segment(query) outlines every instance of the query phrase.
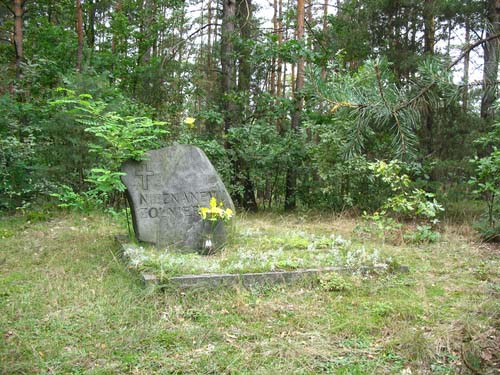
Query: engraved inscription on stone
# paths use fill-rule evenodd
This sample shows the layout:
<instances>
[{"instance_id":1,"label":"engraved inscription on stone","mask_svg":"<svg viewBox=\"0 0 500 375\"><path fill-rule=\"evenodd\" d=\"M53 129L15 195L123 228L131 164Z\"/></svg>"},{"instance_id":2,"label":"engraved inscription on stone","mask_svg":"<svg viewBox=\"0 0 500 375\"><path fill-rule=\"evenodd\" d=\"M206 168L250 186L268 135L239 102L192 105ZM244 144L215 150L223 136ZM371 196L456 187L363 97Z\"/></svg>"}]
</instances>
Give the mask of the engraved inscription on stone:
<instances>
[{"instance_id":1,"label":"engraved inscription on stone","mask_svg":"<svg viewBox=\"0 0 500 375\"><path fill-rule=\"evenodd\" d=\"M210 197L216 197L217 201L222 201L224 206L234 210L234 205L220 178L208 159L202 151L196 147L185 145L177 145L146 153L146 161L127 161L121 168L126 174L122 179L127 188L127 195L131 208L135 233L139 240L178 250L195 251L199 247L201 240L203 225L198 213L200 207L209 205Z\"/></svg>"}]
</instances>

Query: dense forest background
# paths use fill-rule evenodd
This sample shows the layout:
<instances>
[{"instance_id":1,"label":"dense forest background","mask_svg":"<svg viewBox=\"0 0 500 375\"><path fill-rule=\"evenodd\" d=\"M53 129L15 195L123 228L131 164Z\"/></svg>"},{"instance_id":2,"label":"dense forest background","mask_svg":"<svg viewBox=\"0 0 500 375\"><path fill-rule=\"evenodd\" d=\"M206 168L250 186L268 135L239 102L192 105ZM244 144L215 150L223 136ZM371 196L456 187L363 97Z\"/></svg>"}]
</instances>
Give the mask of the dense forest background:
<instances>
[{"instance_id":1,"label":"dense forest background","mask_svg":"<svg viewBox=\"0 0 500 375\"><path fill-rule=\"evenodd\" d=\"M128 157L140 158L144 151L176 142L195 144L203 149L218 169L238 206L251 210L274 208L378 209L391 188L372 175L374 160L395 160L414 185L436 195L445 206L467 199L473 188L467 182L476 182L476 193L495 209L495 175L500 169L500 157L495 147L500 143L497 105L500 25L500 0L275 0L271 3L257 3L253 0L206 0L38 1L0 1L0 210L27 207L52 195L68 205L102 204L118 206L122 200L119 166Z\"/></svg>"}]
</instances>

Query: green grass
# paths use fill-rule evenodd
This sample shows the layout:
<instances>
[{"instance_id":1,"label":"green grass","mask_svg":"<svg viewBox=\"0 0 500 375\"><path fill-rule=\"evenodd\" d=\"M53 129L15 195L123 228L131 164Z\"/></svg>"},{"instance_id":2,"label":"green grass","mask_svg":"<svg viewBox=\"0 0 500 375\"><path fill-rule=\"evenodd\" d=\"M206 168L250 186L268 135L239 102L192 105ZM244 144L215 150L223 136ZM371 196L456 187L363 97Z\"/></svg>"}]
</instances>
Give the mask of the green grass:
<instances>
[{"instance_id":1,"label":"green grass","mask_svg":"<svg viewBox=\"0 0 500 375\"><path fill-rule=\"evenodd\" d=\"M129 272L119 256L113 236L125 230L107 216L96 214L86 216L55 214L46 221L29 219L25 216L2 218L0 226L0 374L402 374L473 374L495 374L499 365L499 248L474 242L474 235L467 225L444 227L440 243L417 246L383 244L374 239L364 239L366 247L376 247L411 267L409 274L387 274L369 278L342 276L316 283L248 289L230 288L218 290L167 291L158 295L143 289L137 276ZM282 231L303 231L320 237L323 233L335 233L359 243L352 233L357 222L350 218L264 214L245 217L246 227L257 227L278 237Z\"/></svg>"}]
</instances>

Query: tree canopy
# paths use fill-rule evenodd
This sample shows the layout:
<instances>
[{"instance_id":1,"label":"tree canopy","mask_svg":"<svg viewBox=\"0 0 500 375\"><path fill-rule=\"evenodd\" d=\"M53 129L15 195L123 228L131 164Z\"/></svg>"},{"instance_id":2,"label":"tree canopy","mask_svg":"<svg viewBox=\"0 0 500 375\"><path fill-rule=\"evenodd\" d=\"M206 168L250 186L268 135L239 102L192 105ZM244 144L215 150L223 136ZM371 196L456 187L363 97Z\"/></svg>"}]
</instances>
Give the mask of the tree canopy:
<instances>
[{"instance_id":1,"label":"tree canopy","mask_svg":"<svg viewBox=\"0 0 500 375\"><path fill-rule=\"evenodd\" d=\"M382 190L370 177L369 162L396 159L405 163L408 173L429 191L451 198L460 195L475 166L467 160L488 155L499 142L496 138L488 145L473 142L491 132L498 120L498 75L500 28L500 2L496 0L427 0L416 3L408 0L275 1L271 4L247 0L189 0L56 1L2 0L0 8L0 209L28 206L42 196L84 194L104 204L121 204L118 165L127 157L138 157L148 149L177 142L195 144L204 150L215 165L238 205L247 209L272 208L321 207L335 210L376 208Z\"/></svg>"}]
</instances>

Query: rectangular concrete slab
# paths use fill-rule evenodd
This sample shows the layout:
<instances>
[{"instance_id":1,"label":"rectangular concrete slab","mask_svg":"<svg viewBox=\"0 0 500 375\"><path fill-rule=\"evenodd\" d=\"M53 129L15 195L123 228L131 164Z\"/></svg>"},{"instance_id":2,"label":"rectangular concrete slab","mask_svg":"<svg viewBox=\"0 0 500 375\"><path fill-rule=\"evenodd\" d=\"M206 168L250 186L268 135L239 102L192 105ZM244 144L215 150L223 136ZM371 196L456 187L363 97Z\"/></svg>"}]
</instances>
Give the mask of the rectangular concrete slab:
<instances>
[{"instance_id":1,"label":"rectangular concrete slab","mask_svg":"<svg viewBox=\"0 0 500 375\"><path fill-rule=\"evenodd\" d=\"M325 267L313 269L309 269L288 271L276 271L256 273L226 274L214 274L184 275L172 277L165 281L160 280L156 275L148 273L141 273L141 278L146 287L162 288L171 287L182 288L214 288L239 285L246 287L290 283L304 281L325 273L334 273L351 274L358 273L365 274L388 271L389 267L387 264L378 266L354 268L348 267ZM137 246L126 242L123 237L117 238L117 240L123 251L131 246ZM405 273L409 272L409 267L401 265L389 271L394 272Z\"/></svg>"}]
</instances>

